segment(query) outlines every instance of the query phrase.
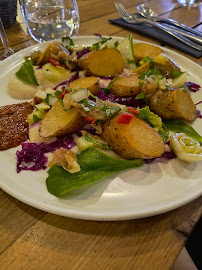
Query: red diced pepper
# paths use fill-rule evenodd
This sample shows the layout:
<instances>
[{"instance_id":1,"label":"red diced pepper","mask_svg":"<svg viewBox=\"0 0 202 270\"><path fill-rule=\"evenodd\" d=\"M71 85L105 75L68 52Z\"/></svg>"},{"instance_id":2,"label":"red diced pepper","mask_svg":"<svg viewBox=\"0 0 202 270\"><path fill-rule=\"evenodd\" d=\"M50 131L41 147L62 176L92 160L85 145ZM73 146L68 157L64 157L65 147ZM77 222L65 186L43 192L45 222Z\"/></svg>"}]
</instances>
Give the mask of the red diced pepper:
<instances>
[{"instance_id":1,"label":"red diced pepper","mask_svg":"<svg viewBox=\"0 0 202 270\"><path fill-rule=\"evenodd\" d=\"M138 111L131 107L127 107L129 110L135 114L139 114L139 111Z\"/></svg>"},{"instance_id":2,"label":"red diced pepper","mask_svg":"<svg viewBox=\"0 0 202 270\"><path fill-rule=\"evenodd\" d=\"M34 98L34 102L36 105L40 103L40 99L36 96Z\"/></svg>"},{"instance_id":3,"label":"red diced pepper","mask_svg":"<svg viewBox=\"0 0 202 270\"><path fill-rule=\"evenodd\" d=\"M119 118L118 117L117 123L128 124L129 124L133 116L132 114L128 113L122 113Z\"/></svg>"},{"instance_id":4,"label":"red diced pepper","mask_svg":"<svg viewBox=\"0 0 202 270\"><path fill-rule=\"evenodd\" d=\"M63 99L63 97L64 97L66 93L64 92L62 92L58 98L59 99Z\"/></svg>"},{"instance_id":5,"label":"red diced pepper","mask_svg":"<svg viewBox=\"0 0 202 270\"><path fill-rule=\"evenodd\" d=\"M60 63L56 60L52 58L48 58L48 62L49 62L54 65L56 66L60 66Z\"/></svg>"},{"instance_id":6,"label":"red diced pepper","mask_svg":"<svg viewBox=\"0 0 202 270\"><path fill-rule=\"evenodd\" d=\"M85 118L85 122L86 121L90 123L94 122L93 121L93 118L91 117L86 116Z\"/></svg>"}]
</instances>

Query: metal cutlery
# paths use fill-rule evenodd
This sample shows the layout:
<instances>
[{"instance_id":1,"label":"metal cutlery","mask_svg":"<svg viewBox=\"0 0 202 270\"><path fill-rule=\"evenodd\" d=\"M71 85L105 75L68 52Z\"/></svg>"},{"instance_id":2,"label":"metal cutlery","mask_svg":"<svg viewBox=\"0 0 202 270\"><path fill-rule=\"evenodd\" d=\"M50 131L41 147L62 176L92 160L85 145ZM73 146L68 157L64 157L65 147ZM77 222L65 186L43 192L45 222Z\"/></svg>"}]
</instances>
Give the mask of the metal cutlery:
<instances>
[{"instance_id":1,"label":"metal cutlery","mask_svg":"<svg viewBox=\"0 0 202 270\"><path fill-rule=\"evenodd\" d=\"M156 22L162 22L168 24L170 24L185 30L198 36L202 38L202 33L191 28L186 26L186 25L178 23L178 22L172 19L166 18L162 18L157 15L153 10L147 7L143 4L141 4L137 6L137 8L141 15L148 19L149 19Z\"/></svg>"},{"instance_id":2,"label":"metal cutlery","mask_svg":"<svg viewBox=\"0 0 202 270\"><path fill-rule=\"evenodd\" d=\"M139 24L143 23L151 25L160 29L175 37L176 38L189 46L190 46L198 50L202 51L202 46L179 34L172 29L167 26L162 25L156 22L149 20L145 18L140 18L134 14L134 15L128 13L121 3L117 2L116 1L115 5L122 18L127 22L133 24Z\"/></svg>"}]
</instances>

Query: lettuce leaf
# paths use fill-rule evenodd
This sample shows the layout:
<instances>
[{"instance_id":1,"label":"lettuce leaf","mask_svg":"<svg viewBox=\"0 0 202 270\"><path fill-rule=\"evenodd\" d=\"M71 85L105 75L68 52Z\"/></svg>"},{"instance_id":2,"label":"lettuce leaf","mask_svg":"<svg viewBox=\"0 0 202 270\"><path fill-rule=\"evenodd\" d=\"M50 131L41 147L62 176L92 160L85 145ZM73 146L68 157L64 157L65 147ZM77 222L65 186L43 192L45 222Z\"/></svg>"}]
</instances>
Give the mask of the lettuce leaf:
<instances>
[{"instance_id":1,"label":"lettuce leaf","mask_svg":"<svg viewBox=\"0 0 202 270\"><path fill-rule=\"evenodd\" d=\"M185 133L186 135L191 137L197 141L202 145L202 136L197 133L194 129L194 128L189 125L186 123L180 120L172 119L168 119L170 120L163 120L164 125L165 123L166 128L177 133Z\"/></svg>"},{"instance_id":2,"label":"lettuce leaf","mask_svg":"<svg viewBox=\"0 0 202 270\"><path fill-rule=\"evenodd\" d=\"M89 148L79 154L78 159L81 169L78 173L71 174L62 168L55 165L51 167L48 171L49 176L46 180L46 185L49 192L57 197L60 197L75 189L89 184L97 181L118 172L131 168L139 167L143 165L144 161L140 159L130 160L121 160L113 158L95 148Z\"/></svg>"},{"instance_id":3,"label":"lettuce leaf","mask_svg":"<svg viewBox=\"0 0 202 270\"><path fill-rule=\"evenodd\" d=\"M37 86L39 86L38 82L35 76L33 65L31 63L27 58L24 62L19 70L20 71L17 71L15 75L17 76L17 78L26 83L29 84Z\"/></svg>"}]
</instances>

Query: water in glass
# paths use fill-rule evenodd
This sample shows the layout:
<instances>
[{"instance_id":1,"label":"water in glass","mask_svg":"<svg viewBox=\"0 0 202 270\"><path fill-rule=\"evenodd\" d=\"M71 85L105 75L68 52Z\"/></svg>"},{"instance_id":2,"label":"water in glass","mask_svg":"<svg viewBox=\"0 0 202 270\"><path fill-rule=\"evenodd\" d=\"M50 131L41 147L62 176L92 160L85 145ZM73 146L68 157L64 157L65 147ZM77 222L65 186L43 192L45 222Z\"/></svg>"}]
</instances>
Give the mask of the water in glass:
<instances>
[{"instance_id":1,"label":"water in glass","mask_svg":"<svg viewBox=\"0 0 202 270\"><path fill-rule=\"evenodd\" d=\"M49 0L45 1L41 0L20 0L23 14L29 32L32 37L37 41L42 42L55 39L61 38L64 36L70 36L77 35L79 28L79 14L77 5L76 0Z\"/></svg>"}]
</instances>

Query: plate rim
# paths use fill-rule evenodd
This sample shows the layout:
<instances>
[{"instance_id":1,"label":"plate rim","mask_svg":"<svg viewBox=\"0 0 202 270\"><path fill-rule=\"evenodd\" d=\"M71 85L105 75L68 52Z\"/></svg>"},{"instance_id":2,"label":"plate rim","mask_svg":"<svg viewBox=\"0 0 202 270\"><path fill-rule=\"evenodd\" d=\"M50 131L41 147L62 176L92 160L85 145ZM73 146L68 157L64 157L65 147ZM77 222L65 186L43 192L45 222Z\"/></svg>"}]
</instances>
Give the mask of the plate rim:
<instances>
[{"instance_id":1,"label":"plate rim","mask_svg":"<svg viewBox=\"0 0 202 270\"><path fill-rule=\"evenodd\" d=\"M0 173L0 187L7 193L13 197L26 204L49 213L67 217L85 220L108 221L112 221L127 220L136 219L153 216L168 212L172 210L176 209L194 200L202 195L202 188L198 190L191 196L187 196L183 198L178 198L170 203L166 202L166 204L163 208L161 204L153 209L148 209L148 208L144 211L132 213L123 212L119 214L110 212L105 212L103 217L103 212L98 212L98 213L86 211L85 209L77 210L77 211L70 209L56 209L55 205L52 207L43 203L37 203L36 200L31 199L23 198L23 196L20 192L14 193L13 192L11 187L1 184L2 180L2 176ZM53 41L48 41L50 42L36 44L21 50L13 55L9 57L0 63L0 68L2 65L6 65L7 62L15 56L19 58L17 62L19 63L20 57L26 53L36 49L37 47L41 47L43 45L47 45ZM174 51L152 43L136 39L132 39L134 43L144 43L153 45L162 48L165 53L170 52L175 55L190 62L200 68L200 65ZM72 40L83 40L90 39L89 40L93 38L96 39L96 36L90 35L84 35L82 36L71 37L74 39ZM124 40L124 37L110 36L114 39ZM105 37L111 37L109 36L104 36Z\"/></svg>"}]
</instances>

